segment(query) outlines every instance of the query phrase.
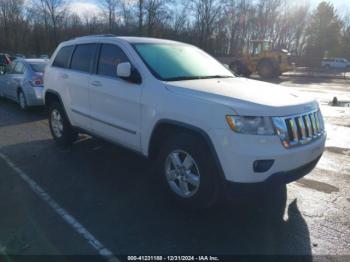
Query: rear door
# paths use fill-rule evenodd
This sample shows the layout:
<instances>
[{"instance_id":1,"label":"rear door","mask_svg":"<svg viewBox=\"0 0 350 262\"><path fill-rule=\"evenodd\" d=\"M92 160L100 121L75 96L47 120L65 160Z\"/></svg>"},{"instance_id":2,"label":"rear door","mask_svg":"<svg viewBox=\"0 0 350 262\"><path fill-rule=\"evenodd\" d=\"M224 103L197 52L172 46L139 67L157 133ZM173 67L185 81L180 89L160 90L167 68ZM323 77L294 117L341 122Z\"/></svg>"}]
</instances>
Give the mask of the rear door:
<instances>
[{"instance_id":1,"label":"rear door","mask_svg":"<svg viewBox=\"0 0 350 262\"><path fill-rule=\"evenodd\" d=\"M16 64L11 72L12 73L8 75L7 84L7 92L8 97L14 100L17 100L17 93L18 89L22 84L24 75L25 67L24 63L20 61L17 61Z\"/></svg>"},{"instance_id":2,"label":"rear door","mask_svg":"<svg viewBox=\"0 0 350 262\"><path fill-rule=\"evenodd\" d=\"M91 72L96 51L98 45L94 43L88 43L86 44L82 44L76 45L71 59L69 73L67 73L67 88L66 90L68 98L71 117L72 122L79 127L87 130L91 130L90 121L89 89L89 84L91 76Z\"/></svg>"},{"instance_id":3,"label":"rear door","mask_svg":"<svg viewBox=\"0 0 350 262\"><path fill-rule=\"evenodd\" d=\"M124 62L128 62L132 63L121 47L113 43L102 43L100 47L96 68L96 73L92 76L90 84L90 96L91 110L92 128L95 133L115 142L126 146L138 151L140 148L140 121L141 107L140 102L142 85L131 83L117 77L117 64Z\"/></svg>"},{"instance_id":4,"label":"rear door","mask_svg":"<svg viewBox=\"0 0 350 262\"><path fill-rule=\"evenodd\" d=\"M11 82L11 77L12 71L13 71L16 64L16 62L13 62L7 67L6 72L4 75L1 75L0 80L0 88L2 93L5 97L9 97L9 86Z\"/></svg>"}]
</instances>

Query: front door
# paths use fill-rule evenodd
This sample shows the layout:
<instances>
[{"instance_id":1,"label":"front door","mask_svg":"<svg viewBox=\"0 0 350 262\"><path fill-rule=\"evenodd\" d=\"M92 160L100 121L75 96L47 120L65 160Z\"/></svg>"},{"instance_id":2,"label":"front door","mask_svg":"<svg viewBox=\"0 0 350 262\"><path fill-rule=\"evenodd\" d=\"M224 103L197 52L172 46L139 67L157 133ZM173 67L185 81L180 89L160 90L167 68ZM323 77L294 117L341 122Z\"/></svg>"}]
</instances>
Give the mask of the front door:
<instances>
[{"instance_id":1,"label":"front door","mask_svg":"<svg viewBox=\"0 0 350 262\"><path fill-rule=\"evenodd\" d=\"M114 44L101 44L100 49L99 58L97 62L96 75L91 76L90 87L90 96L91 110L92 128L95 133L115 142L132 148L136 150L140 150L140 120L141 108L140 101L142 88L141 85L131 83L117 77L116 73L117 65L122 62L130 62L128 58L121 48Z\"/></svg>"}]
</instances>

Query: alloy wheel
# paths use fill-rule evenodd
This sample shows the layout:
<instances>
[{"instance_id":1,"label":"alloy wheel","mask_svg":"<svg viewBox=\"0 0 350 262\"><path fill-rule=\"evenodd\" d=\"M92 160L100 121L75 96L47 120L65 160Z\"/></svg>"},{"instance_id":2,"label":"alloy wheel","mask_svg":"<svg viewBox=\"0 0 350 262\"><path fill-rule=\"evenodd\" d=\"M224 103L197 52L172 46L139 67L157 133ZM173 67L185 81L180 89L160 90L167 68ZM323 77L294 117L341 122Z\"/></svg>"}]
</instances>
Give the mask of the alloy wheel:
<instances>
[{"instance_id":1,"label":"alloy wheel","mask_svg":"<svg viewBox=\"0 0 350 262\"><path fill-rule=\"evenodd\" d=\"M167 157L165 163L165 171L166 179L172 191L176 193L179 197L187 198L191 197L196 194L199 188L200 184L200 174L197 163L192 156L188 153L182 150L173 150Z\"/></svg>"},{"instance_id":2,"label":"alloy wheel","mask_svg":"<svg viewBox=\"0 0 350 262\"><path fill-rule=\"evenodd\" d=\"M57 109L53 109L51 113L51 125L54 135L58 138L62 137L63 133L63 119L60 113Z\"/></svg>"}]
</instances>

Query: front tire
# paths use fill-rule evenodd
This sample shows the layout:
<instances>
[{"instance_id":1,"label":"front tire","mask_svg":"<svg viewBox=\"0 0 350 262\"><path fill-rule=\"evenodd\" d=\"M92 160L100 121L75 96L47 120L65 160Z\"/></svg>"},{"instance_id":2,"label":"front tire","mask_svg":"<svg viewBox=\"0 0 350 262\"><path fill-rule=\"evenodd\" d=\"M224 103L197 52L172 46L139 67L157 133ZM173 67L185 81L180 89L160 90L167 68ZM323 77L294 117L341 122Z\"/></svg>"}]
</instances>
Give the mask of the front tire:
<instances>
[{"instance_id":1,"label":"front tire","mask_svg":"<svg viewBox=\"0 0 350 262\"><path fill-rule=\"evenodd\" d=\"M78 134L73 128L69 122L69 121L64 111L62 106L57 102L53 102L50 107L49 110L49 124L51 133L56 143L60 146L66 146L70 145L77 139L78 135Z\"/></svg>"},{"instance_id":2,"label":"front tire","mask_svg":"<svg viewBox=\"0 0 350 262\"><path fill-rule=\"evenodd\" d=\"M181 133L172 137L164 144L160 152L157 163L157 169L167 193L182 207L188 207L198 209L211 207L218 201L218 189L219 181L218 170L208 147L202 139L195 135L185 133Z\"/></svg>"}]
</instances>

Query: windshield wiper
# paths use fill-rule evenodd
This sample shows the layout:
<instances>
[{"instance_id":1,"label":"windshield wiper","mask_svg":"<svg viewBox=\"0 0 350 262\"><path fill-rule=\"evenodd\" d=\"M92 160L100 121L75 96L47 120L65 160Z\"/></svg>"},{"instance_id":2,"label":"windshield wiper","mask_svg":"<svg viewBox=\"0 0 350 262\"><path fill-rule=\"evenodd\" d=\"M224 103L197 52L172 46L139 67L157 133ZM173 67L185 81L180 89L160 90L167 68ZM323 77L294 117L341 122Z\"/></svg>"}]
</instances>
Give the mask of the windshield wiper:
<instances>
[{"instance_id":1,"label":"windshield wiper","mask_svg":"<svg viewBox=\"0 0 350 262\"><path fill-rule=\"evenodd\" d=\"M165 79L165 81L174 81L191 80L205 79L218 78L232 78L232 76L222 75L215 75L211 76L185 76L169 78Z\"/></svg>"},{"instance_id":2,"label":"windshield wiper","mask_svg":"<svg viewBox=\"0 0 350 262\"><path fill-rule=\"evenodd\" d=\"M201 79L205 79L218 78L231 78L234 76L222 75L214 75L212 76L205 76L201 77Z\"/></svg>"},{"instance_id":3,"label":"windshield wiper","mask_svg":"<svg viewBox=\"0 0 350 262\"><path fill-rule=\"evenodd\" d=\"M199 76L182 76L180 77L166 78L165 81L179 81L186 80L190 80L203 79Z\"/></svg>"}]
</instances>

